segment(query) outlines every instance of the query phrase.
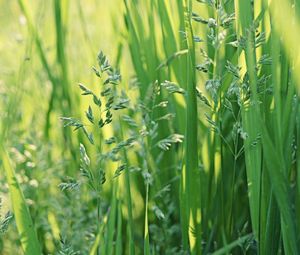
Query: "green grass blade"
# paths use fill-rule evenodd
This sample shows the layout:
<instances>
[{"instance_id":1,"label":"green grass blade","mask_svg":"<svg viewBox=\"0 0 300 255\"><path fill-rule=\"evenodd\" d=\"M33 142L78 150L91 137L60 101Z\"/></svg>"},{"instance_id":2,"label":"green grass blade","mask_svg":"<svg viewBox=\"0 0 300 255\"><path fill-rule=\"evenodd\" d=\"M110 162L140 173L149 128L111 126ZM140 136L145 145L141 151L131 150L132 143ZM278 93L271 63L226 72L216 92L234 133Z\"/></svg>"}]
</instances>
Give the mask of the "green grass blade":
<instances>
[{"instance_id":1,"label":"green grass blade","mask_svg":"<svg viewBox=\"0 0 300 255\"><path fill-rule=\"evenodd\" d=\"M2 161L3 168L6 175L7 181L9 188L10 196L13 210L18 231L20 239L21 244L25 255L40 255L41 253L40 245L34 227L23 193L16 178L14 170L11 164L10 159L2 144L0 147L0 153Z\"/></svg>"},{"instance_id":2,"label":"green grass blade","mask_svg":"<svg viewBox=\"0 0 300 255\"><path fill-rule=\"evenodd\" d=\"M133 226L134 228L133 217L132 198L131 195L131 188L130 171L128 166L129 164L127 153L124 147L123 149L123 154L126 166L125 169L125 176L124 180L125 188L125 194L124 194L128 210L128 216L127 227L128 235L129 253L130 255L134 255L135 253L134 231ZM120 135L121 139L124 139L123 134L123 132L121 120L119 120L120 126L120 131L121 129Z\"/></svg>"},{"instance_id":3,"label":"green grass blade","mask_svg":"<svg viewBox=\"0 0 300 255\"><path fill-rule=\"evenodd\" d=\"M263 128L262 142L264 150L264 156L272 186L281 215L281 225L283 233L284 247L286 254L298 254L298 250L297 246L295 226L294 218L291 205L290 190L287 177L284 173L286 169L285 170L284 160L281 154L277 152L276 147L272 143L271 139L265 128Z\"/></svg>"},{"instance_id":4,"label":"green grass blade","mask_svg":"<svg viewBox=\"0 0 300 255\"><path fill-rule=\"evenodd\" d=\"M243 245L246 242L250 240L253 236L252 234L249 234L242 237L241 237L222 248L212 253L212 255L220 255L227 254L233 249L236 247Z\"/></svg>"},{"instance_id":5,"label":"green grass blade","mask_svg":"<svg viewBox=\"0 0 300 255\"><path fill-rule=\"evenodd\" d=\"M99 247L99 246L102 241L104 229L106 227L108 219L108 213L104 215L103 221L96 236L94 243L92 245L91 249L89 253L89 255L98 255Z\"/></svg>"},{"instance_id":6,"label":"green grass blade","mask_svg":"<svg viewBox=\"0 0 300 255\"><path fill-rule=\"evenodd\" d=\"M121 203L118 199L117 204L118 204L117 221L117 230L116 247L116 255L120 255L124 254L122 252L122 216Z\"/></svg>"},{"instance_id":7,"label":"green grass blade","mask_svg":"<svg viewBox=\"0 0 300 255\"><path fill-rule=\"evenodd\" d=\"M114 181L113 186L110 211L108 220L107 229L107 234L105 242L106 250L106 254L109 255L113 254L114 247L113 243L114 241L114 237L116 225L117 204L117 196L116 196L118 184L119 183L115 182Z\"/></svg>"},{"instance_id":8,"label":"green grass blade","mask_svg":"<svg viewBox=\"0 0 300 255\"><path fill-rule=\"evenodd\" d=\"M148 217L148 209L149 191L149 184L146 184L146 194L145 211L145 222L144 239L144 254L146 255L150 255L150 251L149 234Z\"/></svg>"},{"instance_id":9,"label":"green grass blade","mask_svg":"<svg viewBox=\"0 0 300 255\"><path fill-rule=\"evenodd\" d=\"M198 151L197 128L198 124L196 88L195 61L195 54L194 39L191 23L191 1L184 1L185 19L185 31L187 36L186 47L188 49L187 60L187 78L186 83L187 89L186 102L187 106L186 111L186 125L185 148L185 154L184 163L182 171L182 186L181 190L183 199L181 212L186 219L182 222L187 226L183 226L184 231L188 231L190 250L192 254L201 254L202 250L201 237L201 196L200 192L201 188L200 183L200 173L198 167ZM183 233L183 235L187 235L187 233Z\"/></svg>"},{"instance_id":10,"label":"green grass blade","mask_svg":"<svg viewBox=\"0 0 300 255\"><path fill-rule=\"evenodd\" d=\"M252 101L249 106L242 106L242 119L244 128L248 135L248 137L245 142L245 155L247 175L248 189L252 224L254 233L258 241L259 237L260 206L261 182L261 146L258 142L254 148L251 143L257 139L261 133L260 122L260 113L257 92L257 76L255 67L256 65L256 56L254 46L253 16L251 1L235 0L235 6L237 17L237 30L239 35L246 39L245 56L241 55L240 58L240 64L244 69L248 71L251 92L251 96L250 100Z\"/></svg>"}]
</instances>

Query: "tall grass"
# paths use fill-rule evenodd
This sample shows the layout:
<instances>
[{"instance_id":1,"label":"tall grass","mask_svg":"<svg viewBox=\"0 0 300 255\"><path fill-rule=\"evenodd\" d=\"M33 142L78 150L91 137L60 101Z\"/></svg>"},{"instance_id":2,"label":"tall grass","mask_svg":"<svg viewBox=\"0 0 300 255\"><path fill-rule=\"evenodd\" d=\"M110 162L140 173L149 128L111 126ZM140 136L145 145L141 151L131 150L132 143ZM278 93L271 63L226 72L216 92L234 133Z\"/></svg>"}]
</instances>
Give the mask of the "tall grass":
<instances>
[{"instance_id":1,"label":"tall grass","mask_svg":"<svg viewBox=\"0 0 300 255\"><path fill-rule=\"evenodd\" d=\"M4 88L0 88L1 106L6 111L0 114L0 143L1 167L6 176L0 179L2 186L0 195L6 202L9 195L15 223L8 224L9 215L0 221L1 236L0 251L4 253L25 254L223 254L299 254L299 244L299 174L299 89L298 58L299 1L197 0L171 1L161 0L96 2L89 0L85 3L78 1L27 2L20 0L11 6L14 16L25 15L27 31L21 31L28 40L26 48L26 73L22 61L20 74L6 75L3 79ZM46 17L37 18L41 7L48 9ZM26 112L18 103L26 106L30 100L33 110ZM99 47L106 50L94 57L94 51ZM43 94L45 100L36 100ZM18 84L10 88L8 84Z\"/></svg>"}]
</instances>

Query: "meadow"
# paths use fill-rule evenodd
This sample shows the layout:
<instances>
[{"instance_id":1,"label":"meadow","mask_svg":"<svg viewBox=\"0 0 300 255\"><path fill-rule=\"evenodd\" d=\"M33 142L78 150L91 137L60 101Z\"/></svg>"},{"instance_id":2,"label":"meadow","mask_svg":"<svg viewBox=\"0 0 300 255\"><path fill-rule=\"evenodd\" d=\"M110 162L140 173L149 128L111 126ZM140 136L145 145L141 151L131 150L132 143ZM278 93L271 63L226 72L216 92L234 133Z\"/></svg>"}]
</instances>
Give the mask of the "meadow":
<instances>
[{"instance_id":1,"label":"meadow","mask_svg":"<svg viewBox=\"0 0 300 255\"><path fill-rule=\"evenodd\" d=\"M159 255L219 255L226 254L300 255L300 46L300 0L48 0L0 0L0 240L0 255L35 255L46 254L69 255L83 254L96 255Z\"/></svg>"}]
</instances>

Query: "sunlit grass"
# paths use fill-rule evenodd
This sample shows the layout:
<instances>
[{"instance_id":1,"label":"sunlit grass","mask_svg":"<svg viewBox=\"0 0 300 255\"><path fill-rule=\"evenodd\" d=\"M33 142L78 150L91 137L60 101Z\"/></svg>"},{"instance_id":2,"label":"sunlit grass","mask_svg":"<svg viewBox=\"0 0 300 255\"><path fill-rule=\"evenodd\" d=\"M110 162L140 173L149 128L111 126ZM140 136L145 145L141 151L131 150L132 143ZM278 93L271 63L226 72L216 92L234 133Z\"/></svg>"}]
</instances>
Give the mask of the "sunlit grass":
<instances>
[{"instance_id":1,"label":"sunlit grass","mask_svg":"<svg viewBox=\"0 0 300 255\"><path fill-rule=\"evenodd\" d=\"M1 212L9 208L13 214L4 212L0 214L0 254L216 254L299 254L300 209L299 124L299 23L300 1L236 0L177 0L69 1L65 0L37 1L18 0L9 2L0 1L0 5L6 13L1 14L0 73L0 166L2 170L0 195L5 203Z\"/></svg>"}]
</instances>

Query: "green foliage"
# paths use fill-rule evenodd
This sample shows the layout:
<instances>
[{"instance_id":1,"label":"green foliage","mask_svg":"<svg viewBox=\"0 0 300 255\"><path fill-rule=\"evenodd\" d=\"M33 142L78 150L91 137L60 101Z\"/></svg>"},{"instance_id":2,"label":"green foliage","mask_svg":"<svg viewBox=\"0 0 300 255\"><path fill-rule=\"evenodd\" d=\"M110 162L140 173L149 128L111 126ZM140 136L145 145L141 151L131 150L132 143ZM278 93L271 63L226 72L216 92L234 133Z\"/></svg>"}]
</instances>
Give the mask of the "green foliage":
<instances>
[{"instance_id":1,"label":"green foliage","mask_svg":"<svg viewBox=\"0 0 300 255\"><path fill-rule=\"evenodd\" d=\"M91 254L95 255L130 254L198 254L299 254L300 233L300 171L299 62L299 29L300 1L234 0L149 0L97 1L76 1L58 0L30 2L20 0L0 4L4 12L0 19L2 43L0 47L1 78L0 83L0 166L0 195L3 199L0 209L0 254ZM100 47L101 51L96 55L94 50Z\"/></svg>"},{"instance_id":2,"label":"green foliage","mask_svg":"<svg viewBox=\"0 0 300 255\"><path fill-rule=\"evenodd\" d=\"M0 235L4 235L7 232L9 225L11 222L13 218L13 216L11 212L9 211L4 215L5 216L0 218ZM0 210L2 206L2 202L0 198Z\"/></svg>"}]
</instances>

